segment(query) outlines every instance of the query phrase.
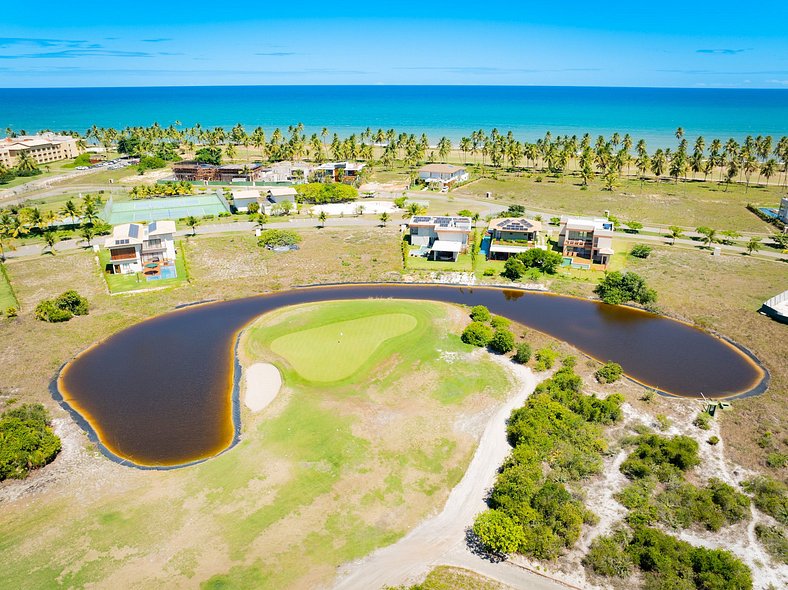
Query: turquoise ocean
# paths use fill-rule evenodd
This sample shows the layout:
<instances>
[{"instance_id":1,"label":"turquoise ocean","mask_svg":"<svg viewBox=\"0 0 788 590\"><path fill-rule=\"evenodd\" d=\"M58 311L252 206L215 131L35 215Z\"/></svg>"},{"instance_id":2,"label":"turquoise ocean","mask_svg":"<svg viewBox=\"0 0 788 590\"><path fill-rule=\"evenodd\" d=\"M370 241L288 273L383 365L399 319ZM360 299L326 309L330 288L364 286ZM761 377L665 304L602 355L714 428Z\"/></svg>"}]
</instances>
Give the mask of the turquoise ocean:
<instances>
[{"instance_id":1,"label":"turquoise ocean","mask_svg":"<svg viewBox=\"0 0 788 590\"><path fill-rule=\"evenodd\" d=\"M635 139L645 138L650 148L675 145L675 128L682 127L691 140L696 136L742 139L748 135L788 136L788 90L634 88L571 87L414 86L245 86L237 87L184 87L0 89L0 132L7 128L32 133L43 129L84 131L92 125L119 128L157 123L165 127L179 121L185 126L228 127L241 122L245 127L283 128L301 122L308 133L319 132L324 127L343 136L369 128L393 128L399 132L426 133L432 142L445 135L455 141L477 129L512 131L518 139L532 141L549 131L554 135L630 133Z\"/></svg>"}]
</instances>

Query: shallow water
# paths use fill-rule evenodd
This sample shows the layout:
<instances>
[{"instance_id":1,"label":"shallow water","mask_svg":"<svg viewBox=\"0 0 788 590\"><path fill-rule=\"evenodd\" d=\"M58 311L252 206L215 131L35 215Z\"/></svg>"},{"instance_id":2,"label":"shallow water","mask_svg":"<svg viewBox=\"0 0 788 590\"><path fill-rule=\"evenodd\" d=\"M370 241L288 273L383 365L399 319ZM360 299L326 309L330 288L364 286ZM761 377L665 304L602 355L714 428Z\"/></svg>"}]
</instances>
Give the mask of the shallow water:
<instances>
[{"instance_id":1,"label":"shallow water","mask_svg":"<svg viewBox=\"0 0 788 590\"><path fill-rule=\"evenodd\" d=\"M102 444L106 453L142 466L175 466L210 457L229 447L237 436L232 396L235 361L235 343L240 330L259 315L287 305L343 299L389 298L416 299L486 306L493 312L567 342L601 361L613 360L620 363L628 376L665 392L688 397L722 397L745 393L763 383L767 375L748 357L732 345L688 325L631 308L610 306L582 299L512 290L425 285L357 285L307 288L186 308L137 324L86 350L63 369L57 383L64 402L83 419L83 424Z\"/></svg>"}]
</instances>

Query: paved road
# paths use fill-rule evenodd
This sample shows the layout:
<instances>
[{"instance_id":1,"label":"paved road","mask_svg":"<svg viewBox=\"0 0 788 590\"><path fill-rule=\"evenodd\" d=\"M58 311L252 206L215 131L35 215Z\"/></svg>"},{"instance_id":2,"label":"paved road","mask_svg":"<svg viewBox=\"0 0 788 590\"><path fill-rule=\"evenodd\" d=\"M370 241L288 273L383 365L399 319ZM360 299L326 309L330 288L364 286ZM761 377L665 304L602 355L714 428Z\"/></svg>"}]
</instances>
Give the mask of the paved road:
<instances>
[{"instance_id":1,"label":"paved road","mask_svg":"<svg viewBox=\"0 0 788 590\"><path fill-rule=\"evenodd\" d=\"M476 571L515 588L527 588L531 590L553 590L564 587L553 580L507 562L493 563L473 554L467 547L465 541L466 529L471 526L476 515L485 509L484 498L488 489L493 485L498 469L511 449L506 439L505 430L506 421L514 408L521 406L534 389L538 381L530 370L507 360L498 359L515 371L520 382L519 388L489 419L472 460L462 480L451 492L444 508L440 514L421 523L397 543L379 550L359 561L343 566L334 587L337 590L376 590L386 585L412 583L422 578L433 567L444 564L453 565Z\"/></svg>"}]
</instances>

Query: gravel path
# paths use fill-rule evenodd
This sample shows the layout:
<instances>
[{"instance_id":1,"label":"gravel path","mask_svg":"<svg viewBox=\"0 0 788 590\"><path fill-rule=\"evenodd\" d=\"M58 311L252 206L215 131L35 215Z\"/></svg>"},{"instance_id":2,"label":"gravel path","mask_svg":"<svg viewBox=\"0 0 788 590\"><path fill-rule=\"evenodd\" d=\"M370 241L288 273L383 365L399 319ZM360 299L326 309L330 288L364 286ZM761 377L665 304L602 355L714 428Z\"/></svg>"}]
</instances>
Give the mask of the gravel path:
<instances>
[{"instance_id":1,"label":"gravel path","mask_svg":"<svg viewBox=\"0 0 788 590\"><path fill-rule=\"evenodd\" d=\"M451 492L444 508L441 513L421 523L397 543L379 550L362 560L341 567L335 589L377 589L383 586L415 582L424 577L429 570L438 565L453 565L472 570L516 588L527 588L531 590L554 590L563 586L552 580L507 562L493 563L474 554L466 546L465 533L477 514L485 509L484 498L488 489L493 485L497 471L511 449L506 439L505 425L513 408L521 406L534 389L539 380L530 370L505 359L498 359L511 369L519 381L519 388L489 419L472 460L462 480Z\"/></svg>"}]
</instances>

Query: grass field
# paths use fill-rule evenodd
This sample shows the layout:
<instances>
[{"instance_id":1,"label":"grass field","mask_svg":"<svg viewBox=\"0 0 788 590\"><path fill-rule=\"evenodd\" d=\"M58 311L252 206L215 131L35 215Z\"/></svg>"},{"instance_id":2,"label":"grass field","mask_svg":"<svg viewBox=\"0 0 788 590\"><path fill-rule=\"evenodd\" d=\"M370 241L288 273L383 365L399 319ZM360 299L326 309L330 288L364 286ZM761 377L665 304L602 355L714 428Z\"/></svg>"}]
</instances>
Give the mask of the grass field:
<instances>
[{"instance_id":1,"label":"grass field","mask_svg":"<svg viewBox=\"0 0 788 590\"><path fill-rule=\"evenodd\" d=\"M18 308L19 304L15 296L7 275L6 269L4 264L0 263L0 316L2 316L8 308L13 307Z\"/></svg>"},{"instance_id":2,"label":"grass field","mask_svg":"<svg viewBox=\"0 0 788 590\"><path fill-rule=\"evenodd\" d=\"M285 386L276 401L260 415L243 414L241 442L213 460L185 469L166 472L144 472L116 465L89 452L70 468L75 477L32 509L25 503L6 504L0 518L2 528L0 579L13 588L108 586L180 586L212 588L315 588L329 584L338 565L392 542L441 505L462 474L473 452L474 435L455 427L502 398L512 385L501 366L476 354L457 337L466 316L456 309L436 303L373 300L309 305L283 309L261 317L243 336L240 347L244 362L271 361L281 366ZM361 319L369 329L378 321L410 330L381 342L363 365L344 380L330 383L309 383L268 347L280 337L335 325L345 330L354 319ZM102 306L99 293L82 288L98 306L85 318L88 323L113 315L137 301L156 302L165 292L140 294L139 299L112 299L116 312ZM30 275L20 271L14 275L29 284ZM51 268L52 261L46 258L41 265ZM55 462L50 469L69 468ZM74 326L76 334L87 327Z\"/></svg>"}]
</instances>

